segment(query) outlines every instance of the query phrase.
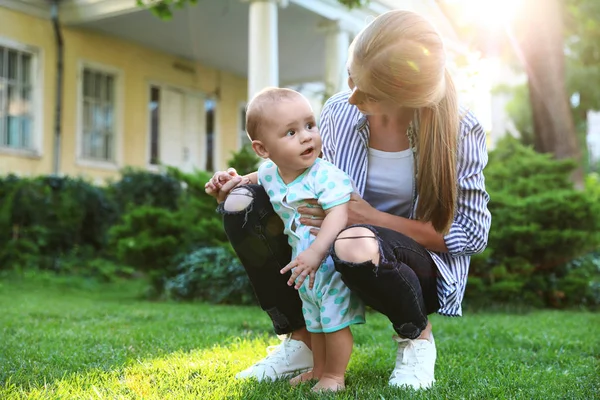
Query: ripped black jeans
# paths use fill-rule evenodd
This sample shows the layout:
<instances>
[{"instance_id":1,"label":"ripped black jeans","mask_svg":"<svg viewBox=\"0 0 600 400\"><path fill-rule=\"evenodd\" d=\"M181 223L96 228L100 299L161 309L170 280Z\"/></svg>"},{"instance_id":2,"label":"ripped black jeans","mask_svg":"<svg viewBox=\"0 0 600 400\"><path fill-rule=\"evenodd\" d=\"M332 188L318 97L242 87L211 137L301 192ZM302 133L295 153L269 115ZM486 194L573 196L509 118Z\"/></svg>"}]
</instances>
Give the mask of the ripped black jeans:
<instances>
[{"instance_id":1,"label":"ripped black jeans","mask_svg":"<svg viewBox=\"0 0 600 400\"><path fill-rule=\"evenodd\" d=\"M427 324L427 315L436 312L439 308L437 293L437 269L428 252L420 245L403 234L384 228L362 225L376 234L380 250L380 261L377 267L371 262L356 264L343 261L332 251L336 269L347 286L361 297L365 304L387 316L400 336L412 339L418 337ZM291 261L291 248L288 243L287 236L283 234L283 223L272 207L267 194L260 185L246 185L239 189L247 189L253 198L249 207L240 211L225 211L223 202L217 209L223 216L224 227L231 244L248 274L261 308L269 314L276 334L288 334L305 326L300 299L296 290L287 284L290 273L283 275L278 271Z\"/></svg>"}]
</instances>

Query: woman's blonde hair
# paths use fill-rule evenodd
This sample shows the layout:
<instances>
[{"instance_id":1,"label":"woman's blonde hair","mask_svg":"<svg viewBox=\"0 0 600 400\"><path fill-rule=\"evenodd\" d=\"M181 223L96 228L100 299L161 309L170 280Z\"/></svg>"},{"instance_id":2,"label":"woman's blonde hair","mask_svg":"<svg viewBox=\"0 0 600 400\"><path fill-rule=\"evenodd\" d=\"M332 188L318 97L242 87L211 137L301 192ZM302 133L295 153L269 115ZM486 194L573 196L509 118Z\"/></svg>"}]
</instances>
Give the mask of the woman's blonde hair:
<instances>
[{"instance_id":1,"label":"woman's blonde hair","mask_svg":"<svg viewBox=\"0 0 600 400\"><path fill-rule=\"evenodd\" d=\"M419 113L418 131L415 144L418 150L417 181L418 202L416 216L421 220L431 222L437 232L448 233L454 217L457 195L456 161L458 141L459 115L456 89L446 67L446 54L441 37L426 19L412 12L396 10L382 14L357 35L350 48L350 57L352 61L352 79L359 88L380 101L390 101L402 107L418 109Z\"/></svg>"}]
</instances>

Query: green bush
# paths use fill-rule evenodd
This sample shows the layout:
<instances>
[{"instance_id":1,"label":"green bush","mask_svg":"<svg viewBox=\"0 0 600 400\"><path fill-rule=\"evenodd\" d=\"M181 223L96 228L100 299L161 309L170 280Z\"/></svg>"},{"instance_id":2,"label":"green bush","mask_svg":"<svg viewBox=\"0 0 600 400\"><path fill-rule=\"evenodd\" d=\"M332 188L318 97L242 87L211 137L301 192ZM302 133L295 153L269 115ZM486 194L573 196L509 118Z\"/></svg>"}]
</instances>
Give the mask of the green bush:
<instances>
[{"instance_id":1,"label":"green bush","mask_svg":"<svg viewBox=\"0 0 600 400\"><path fill-rule=\"evenodd\" d=\"M555 306L572 306L583 305L595 310L600 307L600 250L581 257L566 264L564 268L564 272L555 282L553 301Z\"/></svg>"},{"instance_id":2,"label":"green bush","mask_svg":"<svg viewBox=\"0 0 600 400\"><path fill-rule=\"evenodd\" d=\"M234 167L239 175L245 175L257 171L260 160L261 160L256 154L250 145L244 145L239 151L232 154L232 158L228 162L228 167Z\"/></svg>"},{"instance_id":3,"label":"green bush","mask_svg":"<svg viewBox=\"0 0 600 400\"><path fill-rule=\"evenodd\" d=\"M598 248L600 244L600 203L590 190L582 191L574 190L568 178L575 165L572 161L559 161L552 159L550 155L540 154L508 137L490 155L490 162L485 172L487 188L491 198L489 208L492 214L492 226L486 251L481 255L473 257L466 296L471 299L501 301L517 301L540 305L572 304L571 300L559 301L560 296L567 298L577 294L557 291L555 282L565 274L565 265L572 260Z\"/></svg>"},{"instance_id":4,"label":"green bush","mask_svg":"<svg viewBox=\"0 0 600 400\"><path fill-rule=\"evenodd\" d=\"M133 208L123 215L122 221L111 229L111 245L119 261L147 274L151 284L150 296L157 297L163 294L165 281L175 274L179 256L193 250L206 246L223 246L227 241L220 217L215 211L216 205L215 200L204 192L204 185L211 176L204 172L186 173L170 167L167 172L168 178L177 182L178 186L184 188L177 200L177 205L174 210L146 205Z\"/></svg>"},{"instance_id":5,"label":"green bush","mask_svg":"<svg viewBox=\"0 0 600 400\"><path fill-rule=\"evenodd\" d=\"M77 247L89 247L100 253L106 247L108 227L115 221L117 216L115 207L102 188L97 187L82 179L65 177L53 177L19 178L15 176L8 176L0 181L0 263L4 268L34 266L44 269L58 269L56 259Z\"/></svg>"},{"instance_id":6,"label":"green bush","mask_svg":"<svg viewBox=\"0 0 600 400\"><path fill-rule=\"evenodd\" d=\"M147 274L153 290L152 296L156 296L161 293L164 280L170 273L173 268L171 259L179 252L184 250L185 245L183 240L185 232L180 220L174 217L175 212L160 208L148 206L142 206L133 209L124 215L121 223L111 228L110 233L112 246L119 261Z\"/></svg>"},{"instance_id":7,"label":"green bush","mask_svg":"<svg viewBox=\"0 0 600 400\"><path fill-rule=\"evenodd\" d=\"M165 283L165 290L168 297L177 300L196 300L205 301L217 304L225 303L230 304L256 304L251 284L244 269L234 254L225 247L206 247L192 252L182 257L176 268L177 274Z\"/></svg>"},{"instance_id":8,"label":"green bush","mask_svg":"<svg viewBox=\"0 0 600 400\"><path fill-rule=\"evenodd\" d=\"M146 170L128 167L121 170L121 176L119 180L111 183L108 187L111 196L117 205L120 212L123 213L130 207L141 206L145 205L155 207L175 210L177 206L179 197L182 192L181 183L168 173L154 173Z\"/></svg>"}]
</instances>

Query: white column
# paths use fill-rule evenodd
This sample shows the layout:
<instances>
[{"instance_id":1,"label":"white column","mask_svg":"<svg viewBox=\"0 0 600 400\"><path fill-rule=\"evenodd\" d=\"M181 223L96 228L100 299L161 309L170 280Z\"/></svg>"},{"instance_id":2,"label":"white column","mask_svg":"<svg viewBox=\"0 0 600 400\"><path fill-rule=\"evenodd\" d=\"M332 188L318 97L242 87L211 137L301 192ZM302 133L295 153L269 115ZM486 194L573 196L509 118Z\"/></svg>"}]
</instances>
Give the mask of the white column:
<instances>
[{"instance_id":1,"label":"white column","mask_svg":"<svg viewBox=\"0 0 600 400\"><path fill-rule=\"evenodd\" d=\"M325 33L325 73L326 95L330 96L346 88L347 88L347 66L348 50L350 43L350 38L351 32L337 21L328 21L322 22L319 26L321 31Z\"/></svg>"},{"instance_id":2,"label":"white column","mask_svg":"<svg viewBox=\"0 0 600 400\"><path fill-rule=\"evenodd\" d=\"M281 0L249 0L250 4L249 9L249 39L248 46L249 53L248 70L248 99L252 98L257 92L268 86L278 86L279 82L278 43L278 4L286 5Z\"/></svg>"}]
</instances>

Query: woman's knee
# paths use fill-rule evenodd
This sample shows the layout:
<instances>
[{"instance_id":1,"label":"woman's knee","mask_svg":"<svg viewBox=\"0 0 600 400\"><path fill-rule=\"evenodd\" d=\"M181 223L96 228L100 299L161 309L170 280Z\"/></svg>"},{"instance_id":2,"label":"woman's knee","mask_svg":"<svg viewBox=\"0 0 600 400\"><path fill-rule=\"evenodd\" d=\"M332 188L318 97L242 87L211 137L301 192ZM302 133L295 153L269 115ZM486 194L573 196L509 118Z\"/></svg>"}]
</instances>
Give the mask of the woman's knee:
<instances>
[{"instance_id":1,"label":"woman's knee","mask_svg":"<svg viewBox=\"0 0 600 400\"><path fill-rule=\"evenodd\" d=\"M334 246L334 251L337 258L343 262L358 263L362 263L370 261L377 265L380 260L380 253L378 240L374 232L367 228L363 227L351 227L341 232L336 239Z\"/></svg>"},{"instance_id":2,"label":"woman's knee","mask_svg":"<svg viewBox=\"0 0 600 400\"><path fill-rule=\"evenodd\" d=\"M227 197L223 205L223 210L227 212L240 212L247 209L252 203L254 199L254 195L251 191L244 187L239 187L234 189L233 189Z\"/></svg>"}]
</instances>

